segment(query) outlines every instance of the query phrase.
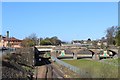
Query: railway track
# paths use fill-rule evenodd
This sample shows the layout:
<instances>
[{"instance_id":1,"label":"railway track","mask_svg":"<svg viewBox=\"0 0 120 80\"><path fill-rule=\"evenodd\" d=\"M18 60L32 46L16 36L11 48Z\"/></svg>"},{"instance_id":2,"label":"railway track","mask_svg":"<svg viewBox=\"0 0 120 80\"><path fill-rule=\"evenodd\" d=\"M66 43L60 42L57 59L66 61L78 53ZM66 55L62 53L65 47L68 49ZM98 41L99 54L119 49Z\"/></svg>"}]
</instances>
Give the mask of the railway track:
<instances>
[{"instance_id":1,"label":"railway track","mask_svg":"<svg viewBox=\"0 0 120 80\"><path fill-rule=\"evenodd\" d=\"M54 80L57 78L59 80L64 80L65 78L64 77L64 73L59 70L54 66L52 65L53 63L49 61L50 60L46 58L42 58L40 62L40 63L44 64L40 66L36 66L36 74L35 72L36 76L35 75L36 78L34 79L39 80L39 78L44 78L47 80L49 79ZM42 67L41 68L41 66L42 66ZM43 68L43 69L42 70L42 68ZM43 71L43 72L42 73L42 71ZM40 72L41 72L41 73L40 74ZM41 76L42 77L40 77L40 76Z\"/></svg>"}]
</instances>

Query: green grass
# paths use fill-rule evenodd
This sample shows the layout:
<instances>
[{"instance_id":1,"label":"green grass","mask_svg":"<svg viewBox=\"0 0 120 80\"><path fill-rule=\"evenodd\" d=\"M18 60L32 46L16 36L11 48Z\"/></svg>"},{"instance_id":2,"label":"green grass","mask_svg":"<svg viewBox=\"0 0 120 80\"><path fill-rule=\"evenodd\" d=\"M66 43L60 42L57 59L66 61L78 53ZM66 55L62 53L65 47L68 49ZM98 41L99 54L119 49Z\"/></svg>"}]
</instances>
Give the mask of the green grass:
<instances>
[{"instance_id":1,"label":"green grass","mask_svg":"<svg viewBox=\"0 0 120 80\"><path fill-rule=\"evenodd\" d=\"M82 70L83 70L93 77L98 78L118 78L118 66L111 65L102 63L96 61L81 59L77 60L62 60L65 62L77 67L81 69Z\"/></svg>"},{"instance_id":2,"label":"green grass","mask_svg":"<svg viewBox=\"0 0 120 80\"><path fill-rule=\"evenodd\" d=\"M112 59L114 58L110 59L107 59L103 61L111 63L118 65L120 65L118 63L120 60L120 58L116 59Z\"/></svg>"}]
</instances>

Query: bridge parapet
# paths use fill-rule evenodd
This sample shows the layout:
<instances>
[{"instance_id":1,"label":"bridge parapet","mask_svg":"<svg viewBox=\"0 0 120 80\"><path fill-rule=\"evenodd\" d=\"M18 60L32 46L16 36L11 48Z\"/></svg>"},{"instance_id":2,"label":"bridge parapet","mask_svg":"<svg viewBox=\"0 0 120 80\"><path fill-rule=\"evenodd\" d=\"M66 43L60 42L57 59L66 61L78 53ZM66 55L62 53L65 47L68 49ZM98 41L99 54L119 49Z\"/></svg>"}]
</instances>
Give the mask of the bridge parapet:
<instances>
[{"instance_id":1,"label":"bridge parapet","mask_svg":"<svg viewBox=\"0 0 120 80\"><path fill-rule=\"evenodd\" d=\"M73 47L75 46L70 47L58 46L37 46L37 49L40 51L50 51L51 56L59 57L60 56L62 55L62 58L63 57L65 57L69 55L70 56L71 56L75 59L77 59L78 56L86 55L84 56L89 55L90 55L94 58L93 59L99 60L100 56L99 58L100 53L99 55L100 51L103 51L103 49L90 49L78 47ZM62 51L64 51L64 55L63 56L62 53ZM68 53L66 53L67 50Z\"/></svg>"},{"instance_id":2,"label":"bridge parapet","mask_svg":"<svg viewBox=\"0 0 120 80\"><path fill-rule=\"evenodd\" d=\"M99 52L104 50L103 49L88 49L94 52L96 54L101 53Z\"/></svg>"}]
</instances>

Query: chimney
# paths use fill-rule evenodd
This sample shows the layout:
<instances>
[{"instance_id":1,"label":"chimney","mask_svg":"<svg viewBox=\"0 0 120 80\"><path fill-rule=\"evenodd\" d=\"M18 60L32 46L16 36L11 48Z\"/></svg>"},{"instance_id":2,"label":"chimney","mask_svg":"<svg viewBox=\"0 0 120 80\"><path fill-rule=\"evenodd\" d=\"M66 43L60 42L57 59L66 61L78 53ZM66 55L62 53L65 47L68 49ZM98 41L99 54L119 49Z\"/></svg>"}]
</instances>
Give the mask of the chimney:
<instances>
[{"instance_id":1,"label":"chimney","mask_svg":"<svg viewBox=\"0 0 120 80\"><path fill-rule=\"evenodd\" d=\"M7 31L7 35L8 47L10 47L9 38L9 31Z\"/></svg>"},{"instance_id":2,"label":"chimney","mask_svg":"<svg viewBox=\"0 0 120 80\"><path fill-rule=\"evenodd\" d=\"M9 38L9 31L7 31L7 38Z\"/></svg>"}]
</instances>

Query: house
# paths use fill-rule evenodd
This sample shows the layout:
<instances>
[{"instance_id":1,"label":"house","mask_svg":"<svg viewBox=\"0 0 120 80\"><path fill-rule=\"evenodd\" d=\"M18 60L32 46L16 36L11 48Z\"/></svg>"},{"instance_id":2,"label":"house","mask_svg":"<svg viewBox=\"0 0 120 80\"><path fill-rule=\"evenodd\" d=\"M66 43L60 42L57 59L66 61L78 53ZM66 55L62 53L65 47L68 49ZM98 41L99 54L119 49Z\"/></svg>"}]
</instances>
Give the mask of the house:
<instances>
[{"instance_id":1,"label":"house","mask_svg":"<svg viewBox=\"0 0 120 80\"><path fill-rule=\"evenodd\" d=\"M101 46L102 42L101 44L101 41L98 41L97 44L99 46Z\"/></svg>"},{"instance_id":2,"label":"house","mask_svg":"<svg viewBox=\"0 0 120 80\"><path fill-rule=\"evenodd\" d=\"M3 41L4 43L3 37L4 36L0 35L0 48L2 48L4 44Z\"/></svg>"},{"instance_id":3,"label":"house","mask_svg":"<svg viewBox=\"0 0 120 80\"><path fill-rule=\"evenodd\" d=\"M74 40L70 43L75 44L81 44L81 41L77 40Z\"/></svg>"},{"instance_id":4,"label":"house","mask_svg":"<svg viewBox=\"0 0 120 80\"><path fill-rule=\"evenodd\" d=\"M1 36L0 41L0 47L4 46L7 47L20 48L21 47L21 43L23 41L15 38L16 37L11 37L9 38Z\"/></svg>"},{"instance_id":5,"label":"house","mask_svg":"<svg viewBox=\"0 0 120 80\"><path fill-rule=\"evenodd\" d=\"M99 40L97 41L97 45L100 46L103 44L105 46L107 46L107 40L105 39L103 40Z\"/></svg>"},{"instance_id":6,"label":"house","mask_svg":"<svg viewBox=\"0 0 120 80\"><path fill-rule=\"evenodd\" d=\"M73 45L77 45L83 47L92 46L92 43L91 42L87 42L87 40L74 40L71 42Z\"/></svg>"}]
</instances>

